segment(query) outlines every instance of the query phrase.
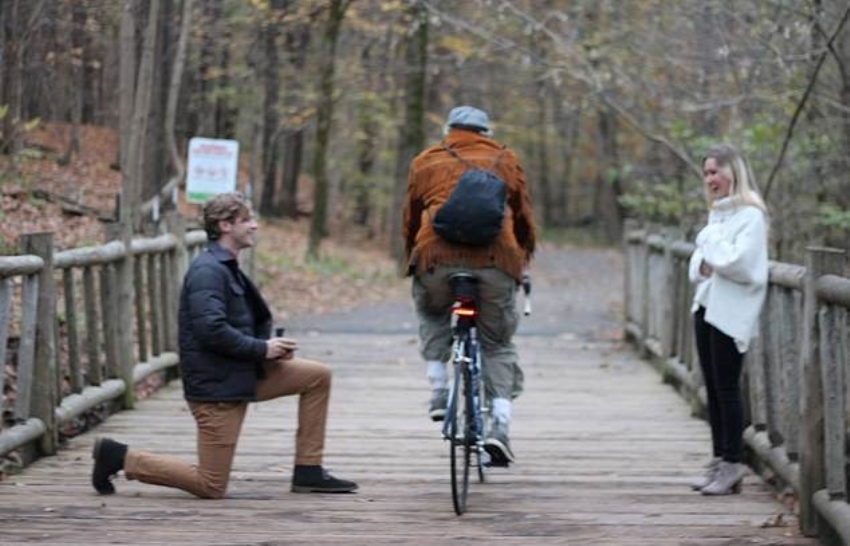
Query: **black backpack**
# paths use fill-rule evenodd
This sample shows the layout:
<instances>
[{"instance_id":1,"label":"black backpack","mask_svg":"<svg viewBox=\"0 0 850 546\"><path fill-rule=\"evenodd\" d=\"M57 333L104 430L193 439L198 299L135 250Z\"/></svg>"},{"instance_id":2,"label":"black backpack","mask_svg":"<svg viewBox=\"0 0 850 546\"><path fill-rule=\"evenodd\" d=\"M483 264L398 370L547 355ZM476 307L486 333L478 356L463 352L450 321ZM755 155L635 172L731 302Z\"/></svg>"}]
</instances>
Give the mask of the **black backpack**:
<instances>
[{"instance_id":1,"label":"black backpack","mask_svg":"<svg viewBox=\"0 0 850 546\"><path fill-rule=\"evenodd\" d=\"M432 218L433 229L443 239L453 243L480 246L489 244L500 234L504 217L507 191L505 182L492 172L504 152L504 147L489 169L481 169L468 162L450 148L444 145L442 147L468 167L461 175L446 201Z\"/></svg>"}]
</instances>

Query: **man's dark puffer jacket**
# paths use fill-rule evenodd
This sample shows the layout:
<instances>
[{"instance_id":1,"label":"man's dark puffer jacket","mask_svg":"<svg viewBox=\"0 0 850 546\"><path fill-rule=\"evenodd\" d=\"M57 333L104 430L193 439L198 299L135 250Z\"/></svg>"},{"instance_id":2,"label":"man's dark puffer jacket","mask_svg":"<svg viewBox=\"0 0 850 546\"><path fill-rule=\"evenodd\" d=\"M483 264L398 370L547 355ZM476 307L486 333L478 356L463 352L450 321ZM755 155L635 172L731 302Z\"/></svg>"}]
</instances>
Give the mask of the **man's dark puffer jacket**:
<instances>
[{"instance_id":1,"label":"man's dark puffer jacket","mask_svg":"<svg viewBox=\"0 0 850 546\"><path fill-rule=\"evenodd\" d=\"M180 362L185 398L192 401L230 401L255 400L256 386L266 352L266 344L271 328L271 313L256 287L238 269L238 263L231 253L213 241L204 252L194 259L185 277L180 299L178 318Z\"/></svg>"}]
</instances>

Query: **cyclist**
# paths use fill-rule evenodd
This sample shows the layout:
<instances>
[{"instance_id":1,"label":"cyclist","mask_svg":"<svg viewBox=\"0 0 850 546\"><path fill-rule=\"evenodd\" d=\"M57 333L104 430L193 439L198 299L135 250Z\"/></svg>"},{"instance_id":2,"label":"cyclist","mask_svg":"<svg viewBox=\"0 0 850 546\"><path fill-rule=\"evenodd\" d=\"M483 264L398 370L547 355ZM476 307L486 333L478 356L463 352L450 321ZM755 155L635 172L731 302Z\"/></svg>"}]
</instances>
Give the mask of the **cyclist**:
<instances>
[{"instance_id":1,"label":"cyclist","mask_svg":"<svg viewBox=\"0 0 850 546\"><path fill-rule=\"evenodd\" d=\"M412 293L420 325L420 352L427 364L427 375L432 391L428 414L434 422L443 420L448 396L446 363L450 357L451 335L449 276L458 271L470 272L478 278L479 304L478 328L480 335L486 393L491 402L491 422L485 446L494 465L506 465L515 459L508 438L512 402L523 390L523 375L512 338L517 328L519 316L516 310L516 296L518 285L535 249L535 227L531 203L522 169L514 153L493 139L488 113L470 106L457 106L449 112L442 142L423 150L410 164L403 220L403 233L408 264L407 274L412 276ZM490 170L502 180L506 187L505 215L495 240L483 245L453 243L440 237L433 229L431 219L447 199L461 174L471 166Z\"/></svg>"}]
</instances>

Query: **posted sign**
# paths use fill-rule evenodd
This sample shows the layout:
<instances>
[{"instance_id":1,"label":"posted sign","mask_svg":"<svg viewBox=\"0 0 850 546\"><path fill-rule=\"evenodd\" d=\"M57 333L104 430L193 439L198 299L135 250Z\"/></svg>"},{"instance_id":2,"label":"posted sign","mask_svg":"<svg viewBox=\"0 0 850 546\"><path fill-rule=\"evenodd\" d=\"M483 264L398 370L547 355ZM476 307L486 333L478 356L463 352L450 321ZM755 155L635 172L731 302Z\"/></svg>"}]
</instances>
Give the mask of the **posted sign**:
<instances>
[{"instance_id":1,"label":"posted sign","mask_svg":"<svg viewBox=\"0 0 850 546\"><path fill-rule=\"evenodd\" d=\"M187 201L191 203L204 203L216 194L234 191L236 187L238 164L238 153L239 145L237 141L230 140L195 137L189 140L189 147L187 171Z\"/></svg>"}]
</instances>

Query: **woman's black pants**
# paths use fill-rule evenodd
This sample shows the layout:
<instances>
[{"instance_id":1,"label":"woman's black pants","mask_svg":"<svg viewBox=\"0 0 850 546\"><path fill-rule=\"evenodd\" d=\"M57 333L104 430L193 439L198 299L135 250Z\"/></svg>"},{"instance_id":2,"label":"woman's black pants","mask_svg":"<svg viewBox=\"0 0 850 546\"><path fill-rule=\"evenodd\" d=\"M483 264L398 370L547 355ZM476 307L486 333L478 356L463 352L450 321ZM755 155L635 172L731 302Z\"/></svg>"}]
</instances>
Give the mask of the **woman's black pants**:
<instances>
[{"instance_id":1,"label":"woman's black pants","mask_svg":"<svg viewBox=\"0 0 850 546\"><path fill-rule=\"evenodd\" d=\"M705 308L701 307L694 314L695 337L698 354L707 392L709 422L711 430L713 454L728 462L741 462L743 457L743 433L744 423L743 400L740 384L740 378L742 370L743 354L738 351L733 339L704 320Z\"/></svg>"}]
</instances>

